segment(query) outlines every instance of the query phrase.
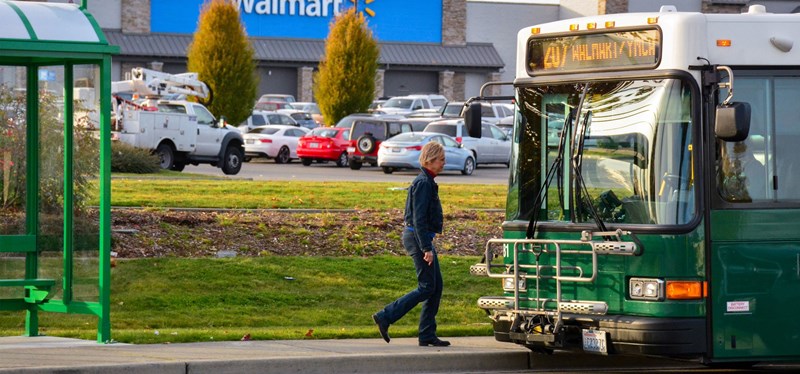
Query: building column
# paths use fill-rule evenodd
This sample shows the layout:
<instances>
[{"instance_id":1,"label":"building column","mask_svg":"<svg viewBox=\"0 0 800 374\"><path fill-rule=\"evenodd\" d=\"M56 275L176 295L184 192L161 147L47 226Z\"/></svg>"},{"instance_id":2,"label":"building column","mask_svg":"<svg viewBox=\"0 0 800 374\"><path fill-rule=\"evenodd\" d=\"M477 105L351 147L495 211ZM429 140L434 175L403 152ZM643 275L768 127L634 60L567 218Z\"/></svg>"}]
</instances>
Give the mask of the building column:
<instances>
[{"instance_id":1,"label":"building column","mask_svg":"<svg viewBox=\"0 0 800 374\"><path fill-rule=\"evenodd\" d=\"M442 45L466 45L466 20L467 16L466 5L466 0L443 0L442 5Z\"/></svg>"},{"instance_id":2,"label":"building column","mask_svg":"<svg viewBox=\"0 0 800 374\"><path fill-rule=\"evenodd\" d=\"M703 13L726 14L737 14L741 13L746 10L748 6L746 3L738 4L719 4L713 0L702 0L701 11Z\"/></svg>"},{"instance_id":3,"label":"building column","mask_svg":"<svg viewBox=\"0 0 800 374\"><path fill-rule=\"evenodd\" d=\"M377 69L375 76L375 85L374 96L376 99L384 96L384 90L385 88L384 83L385 69Z\"/></svg>"},{"instance_id":4,"label":"building column","mask_svg":"<svg viewBox=\"0 0 800 374\"><path fill-rule=\"evenodd\" d=\"M454 72L449 70L439 71L439 81L438 90L440 94L446 97L448 101L454 100Z\"/></svg>"},{"instance_id":5,"label":"building column","mask_svg":"<svg viewBox=\"0 0 800 374\"><path fill-rule=\"evenodd\" d=\"M485 96L499 96L501 92L501 87L498 85L488 86L484 93ZM498 72L492 72L487 75L488 82L499 82L502 78L502 74Z\"/></svg>"},{"instance_id":6,"label":"building column","mask_svg":"<svg viewBox=\"0 0 800 374\"><path fill-rule=\"evenodd\" d=\"M313 101L313 80L314 68L312 67L305 66L298 68L298 80L297 85L298 101L303 102L309 102Z\"/></svg>"},{"instance_id":7,"label":"building column","mask_svg":"<svg viewBox=\"0 0 800 374\"><path fill-rule=\"evenodd\" d=\"M151 0L121 0L121 31L124 33L143 34L150 33L151 15Z\"/></svg>"},{"instance_id":8,"label":"building column","mask_svg":"<svg viewBox=\"0 0 800 374\"><path fill-rule=\"evenodd\" d=\"M159 61L153 61L149 63L148 64L148 69L160 72L163 72L163 67L164 63Z\"/></svg>"},{"instance_id":9,"label":"building column","mask_svg":"<svg viewBox=\"0 0 800 374\"><path fill-rule=\"evenodd\" d=\"M453 95L452 100L456 100L460 101L462 100L466 100L466 91L465 87L466 81L466 74L462 72L460 73L455 73L453 79Z\"/></svg>"},{"instance_id":10,"label":"building column","mask_svg":"<svg viewBox=\"0 0 800 374\"><path fill-rule=\"evenodd\" d=\"M628 0L598 0L598 14L602 15L605 14L615 14L626 13L628 12L629 2Z\"/></svg>"},{"instance_id":11,"label":"building column","mask_svg":"<svg viewBox=\"0 0 800 374\"><path fill-rule=\"evenodd\" d=\"M128 80L132 79L131 74L131 72L134 68L143 67L141 63L129 62L122 62L121 65L121 70L120 75L122 80Z\"/></svg>"}]
</instances>

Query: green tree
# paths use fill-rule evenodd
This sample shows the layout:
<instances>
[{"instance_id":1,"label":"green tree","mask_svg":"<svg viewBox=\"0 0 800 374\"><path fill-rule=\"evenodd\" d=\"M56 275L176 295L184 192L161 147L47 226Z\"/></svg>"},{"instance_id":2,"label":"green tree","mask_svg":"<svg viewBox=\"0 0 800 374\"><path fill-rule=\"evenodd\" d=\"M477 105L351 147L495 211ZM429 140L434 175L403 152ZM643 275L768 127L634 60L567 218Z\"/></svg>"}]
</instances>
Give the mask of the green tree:
<instances>
[{"instance_id":1,"label":"green tree","mask_svg":"<svg viewBox=\"0 0 800 374\"><path fill-rule=\"evenodd\" d=\"M199 78L209 86L213 93L213 99L208 108L216 117L225 116L229 123L238 124L244 121L251 114L256 95L258 81L255 71L254 50L248 39L235 2L227 0L209 0L203 6L198 22L198 28L188 49L188 70L199 74Z\"/></svg>"},{"instance_id":2,"label":"green tree","mask_svg":"<svg viewBox=\"0 0 800 374\"><path fill-rule=\"evenodd\" d=\"M341 14L332 22L326 44L325 54L320 62L319 71L316 75L314 89L318 104L327 124L333 125L346 115L356 112L363 112L367 110L374 97L375 83L374 79L378 67L379 49L378 44L361 13L357 13L353 8Z\"/></svg>"}]
</instances>

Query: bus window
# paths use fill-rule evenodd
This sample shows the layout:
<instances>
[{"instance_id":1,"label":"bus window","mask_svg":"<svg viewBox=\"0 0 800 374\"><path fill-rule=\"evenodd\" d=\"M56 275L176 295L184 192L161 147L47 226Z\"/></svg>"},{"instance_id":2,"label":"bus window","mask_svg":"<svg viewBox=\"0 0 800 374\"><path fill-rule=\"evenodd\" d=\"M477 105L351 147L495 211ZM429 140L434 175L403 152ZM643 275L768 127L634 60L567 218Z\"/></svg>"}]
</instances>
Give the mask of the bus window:
<instances>
[{"instance_id":1,"label":"bus window","mask_svg":"<svg viewBox=\"0 0 800 374\"><path fill-rule=\"evenodd\" d=\"M520 109L526 125L521 134L519 150L520 167L512 171L512 183L518 180L518 199L520 219L531 219L537 195L545 177L552 168L561 169L547 188L539 220L590 223L594 221L592 206L603 222L625 224L687 224L695 214L691 111L691 91L688 85L678 80L663 79L650 81L631 81L591 82L583 95L583 84L553 85L520 89L519 96L526 105ZM554 165L558 148L557 138L550 139L550 132L568 131L563 165ZM567 116L560 126L549 120L569 108L578 112ZM575 159L580 159L577 174L571 165ZM546 171L539 167L540 157L545 159ZM547 137L541 135L544 130L548 133Z\"/></svg>"},{"instance_id":2,"label":"bus window","mask_svg":"<svg viewBox=\"0 0 800 374\"><path fill-rule=\"evenodd\" d=\"M800 156L800 130L797 125L798 112L796 103L800 100L800 78L760 74L756 76L745 72L736 76L736 100L750 103L751 109L751 123L748 138L742 142L718 142L718 155L717 178L718 192L725 201L732 203L762 203L792 201L800 200L800 190L796 188L800 181L800 166L796 165ZM720 98L727 96L727 90L721 90Z\"/></svg>"}]
</instances>

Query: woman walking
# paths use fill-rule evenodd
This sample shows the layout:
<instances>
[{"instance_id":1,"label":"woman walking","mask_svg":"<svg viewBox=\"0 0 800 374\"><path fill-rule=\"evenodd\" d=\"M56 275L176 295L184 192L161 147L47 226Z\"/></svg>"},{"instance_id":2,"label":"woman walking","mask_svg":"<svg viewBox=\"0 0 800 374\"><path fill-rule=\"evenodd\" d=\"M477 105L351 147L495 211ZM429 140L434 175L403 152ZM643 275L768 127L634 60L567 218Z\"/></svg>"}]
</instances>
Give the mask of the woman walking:
<instances>
[{"instance_id":1,"label":"woman walking","mask_svg":"<svg viewBox=\"0 0 800 374\"><path fill-rule=\"evenodd\" d=\"M388 332L389 326L401 318L418 304L422 303L419 327L419 345L441 347L451 345L448 341L440 340L436 334L436 320L443 288L441 272L433 241L436 234L442 232L443 218L441 203L438 194L438 186L433 179L442 171L445 161L444 147L440 143L430 142L423 147L419 159L421 166L421 172L408 188L404 219L405 225L402 235L403 246L414 261L418 283L418 287L390 304L372 316L383 339L388 343L390 339Z\"/></svg>"}]
</instances>

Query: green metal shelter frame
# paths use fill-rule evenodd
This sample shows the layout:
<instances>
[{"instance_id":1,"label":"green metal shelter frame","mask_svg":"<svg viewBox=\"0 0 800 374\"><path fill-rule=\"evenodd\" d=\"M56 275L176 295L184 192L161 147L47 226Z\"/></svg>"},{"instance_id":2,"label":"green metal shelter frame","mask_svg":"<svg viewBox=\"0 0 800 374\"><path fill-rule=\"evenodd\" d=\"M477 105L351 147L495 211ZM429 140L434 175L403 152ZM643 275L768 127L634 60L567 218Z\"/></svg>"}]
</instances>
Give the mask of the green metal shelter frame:
<instances>
[{"instance_id":1,"label":"green metal shelter frame","mask_svg":"<svg viewBox=\"0 0 800 374\"><path fill-rule=\"evenodd\" d=\"M13 315L14 311L25 311L25 336L39 336L39 311L98 316L97 342L110 342L110 244L110 197L111 55L120 53L118 47L109 45L98 24L86 10L86 0L81 5L0 0L0 68L0 199L0 312Z\"/></svg>"}]
</instances>

